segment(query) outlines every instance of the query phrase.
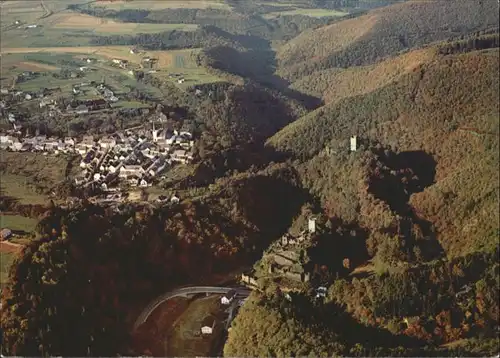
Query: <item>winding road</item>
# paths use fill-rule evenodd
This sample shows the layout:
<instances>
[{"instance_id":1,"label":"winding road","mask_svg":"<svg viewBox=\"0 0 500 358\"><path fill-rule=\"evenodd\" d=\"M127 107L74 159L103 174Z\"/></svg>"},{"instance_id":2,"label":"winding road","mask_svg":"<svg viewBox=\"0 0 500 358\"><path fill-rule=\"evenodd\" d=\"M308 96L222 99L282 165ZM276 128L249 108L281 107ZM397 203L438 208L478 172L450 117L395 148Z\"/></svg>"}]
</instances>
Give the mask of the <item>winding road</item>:
<instances>
[{"instance_id":1,"label":"winding road","mask_svg":"<svg viewBox=\"0 0 500 358\"><path fill-rule=\"evenodd\" d=\"M142 312L137 319L134 324L134 331L141 325L146 322L151 313L159 306L166 301L173 298L182 296L187 297L196 294L204 293L209 294L224 294L234 289L236 292L236 298L244 297L248 297L251 291L247 288L235 287L222 287L200 286L195 286L191 287L187 287L168 292L152 301Z\"/></svg>"}]
</instances>

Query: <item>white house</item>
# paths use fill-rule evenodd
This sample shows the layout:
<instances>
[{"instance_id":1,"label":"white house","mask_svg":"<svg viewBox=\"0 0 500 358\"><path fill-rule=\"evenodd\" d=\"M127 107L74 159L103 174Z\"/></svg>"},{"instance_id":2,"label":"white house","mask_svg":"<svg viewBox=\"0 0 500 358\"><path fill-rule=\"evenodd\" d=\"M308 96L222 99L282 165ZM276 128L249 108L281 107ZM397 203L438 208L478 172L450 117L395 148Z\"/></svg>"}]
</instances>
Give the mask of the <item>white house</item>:
<instances>
[{"instance_id":1,"label":"white house","mask_svg":"<svg viewBox=\"0 0 500 358\"><path fill-rule=\"evenodd\" d=\"M120 169L119 175L120 177L135 176L144 174L144 169L139 165L123 165Z\"/></svg>"},{"instance_id":2,"label":"white house","mask_svg":"<svg viewBox=\"0 0 500 358\"><path fill-rule=\"evenodd\" d=\"M234 299L236 295L236 291L234 290L229 290L221 299L221 304L225 305L229 305Z\"/></svg>"},{"instance_id":3,"label":"white house","mask_svg":"<svg viewBox=\"0 0 500 358\"><path fill-rule=\"evenodd\" d=\"M11 144L18 139L12 136L6 135L1 135L0 138L0 143L7 143Z\"/></svg>"},{"instance_id":4,"label":"white house","mask_svg":"<svg viewBox=\"0 0 500 358\"><path fill-rule=\"evenodd\" d=\"M74 139L70 137L66 137L65 139L64 137L64 144L65 144L69 146L73 146L75 145L75 141Z\"/></svg>"},{"instance_id":5,"label":"white house","mask_svg":"<svg viewBox=\"0 0 500 358\"><path fill-rule=\"evenodd\" d=\"M170 200L170 202L176 204L180 202L180 198L175 195L173 195Z\"/></svg>"},{"instance_id":6,"label":"white house","mask_svg":"<svg viewBox=\"0 0 500 358\"><path fill-rule=\"evenodd\" d=\"M82 155L82 156L86 154L88 149L86 145L84 144L78 144L77 146L76 144L75 150L78 154Z\"/></svg>"},{"instance_id":7,"label":"white house","mask_svg":"<svg viewBox=\"0 0 500 358\"><path fill-rule=\"evenodd\" d=\"M209 335L213 333L215 326L216 322L214 318L212 317L207 317L202 321L201 333L205 335Z\"/></svg>"},{"instance_id":8,"label":"white house","mask_svg":"<svg viewBox=\"0 0 500 358\"><path fill-rule=\"evenodd\" d=\"M14 142L11 146L12 150L17 151L23 150L22 149L24 145L23 143L19 142Z\"/></svg>"},{"instance_id":9,"label":"white house","mask_svg":"<svg viewBox=\"0 0 500 358\"><path fill-rule=\"evenodd\" d=\"M176 136L174 135L169 138L166 138L166 143L167 145L171 145L175 142Z\"/></svg>"},{"instance_id":10,"label":"white house","mask_svg":"<svg viewBox=\"0 0 500 358\"><path fill-rule=\"evenodd\" d=\"M108 169L110 173L114 174L115 173L117 169L116 170L116 166L112 165L109 165L107 169Z\"/></svg>"},{"instance_id":11,"label":"white house","mask_svg":"<svg viewBox=\"0 0 500 358\"><path fill-rule=\"evenodd\" d=\"M103 138L99 140L99 146L104 149L107 148L111 148L115 146L116 144L116 140L113 138Z\"/></svg>"}]
</instances>

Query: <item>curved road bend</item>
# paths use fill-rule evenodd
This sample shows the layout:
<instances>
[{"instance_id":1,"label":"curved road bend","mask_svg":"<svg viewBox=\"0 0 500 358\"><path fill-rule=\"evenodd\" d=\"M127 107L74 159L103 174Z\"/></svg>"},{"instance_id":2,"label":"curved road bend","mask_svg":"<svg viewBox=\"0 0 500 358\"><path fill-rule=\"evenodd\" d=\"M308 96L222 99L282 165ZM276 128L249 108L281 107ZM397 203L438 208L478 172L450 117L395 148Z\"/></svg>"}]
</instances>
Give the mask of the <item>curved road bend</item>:
<instances>
[{"instance_id":1,"label":"curved road bend","mask_svg":"<svg viewBox=\"0 0 500 358\"><path fill-rule=\"evenodd\" d=\"M196 286L192 287L187 287L168 292L166 294L162 295L153 301L144 309L135 322L133 327L135 331L140 325L146 322L151 313L161 304L168 300L176 297L202 293L207 293L224 294L228 292L233 289L236 290L236 295L239 296L248 297L251 291L251 290L244 288L216 287L206 286Z\"/></svg>"}]
</instances>

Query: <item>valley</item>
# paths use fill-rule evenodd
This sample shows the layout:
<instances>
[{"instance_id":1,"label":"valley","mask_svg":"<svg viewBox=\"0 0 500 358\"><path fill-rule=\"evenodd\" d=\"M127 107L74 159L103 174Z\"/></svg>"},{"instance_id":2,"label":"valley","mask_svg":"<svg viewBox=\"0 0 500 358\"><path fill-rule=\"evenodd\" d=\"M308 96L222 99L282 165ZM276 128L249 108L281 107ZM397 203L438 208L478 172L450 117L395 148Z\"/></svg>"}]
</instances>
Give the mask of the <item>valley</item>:
<instances>
[{"instance_id":1,"label":"valley","mask_svg":"<svg viewBox=\"0 0 500 358\"><path fill-rule=\"evenodd\" d=\"M499 161L500 94L498 4L496 0L294 0L252 1L218 0L182 1L170 0L42 1L1 1L0 151L1 315L2 354L9 356L290 356L495 356L499 348Z\"/></svg>"}]
</instances>

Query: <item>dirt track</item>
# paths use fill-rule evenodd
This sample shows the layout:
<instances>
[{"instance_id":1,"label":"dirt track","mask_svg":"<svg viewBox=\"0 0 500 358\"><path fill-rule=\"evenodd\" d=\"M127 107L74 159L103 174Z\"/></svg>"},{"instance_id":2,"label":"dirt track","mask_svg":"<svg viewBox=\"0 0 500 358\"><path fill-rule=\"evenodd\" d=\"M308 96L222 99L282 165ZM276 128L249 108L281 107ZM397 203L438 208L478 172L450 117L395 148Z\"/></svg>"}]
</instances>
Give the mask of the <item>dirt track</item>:
<instances>
[{"instance_id":1,"label":"dirt track","mask_svg":"<svg viewBox=\"0 0 500 358\"><path fill-rule=\"evenodd\" d=\"M9 242L3 241L1 242L0 243L0 252L9 253L14 253L22 251L23 245L16 244Z\"/></svg>"}]
</instances>

